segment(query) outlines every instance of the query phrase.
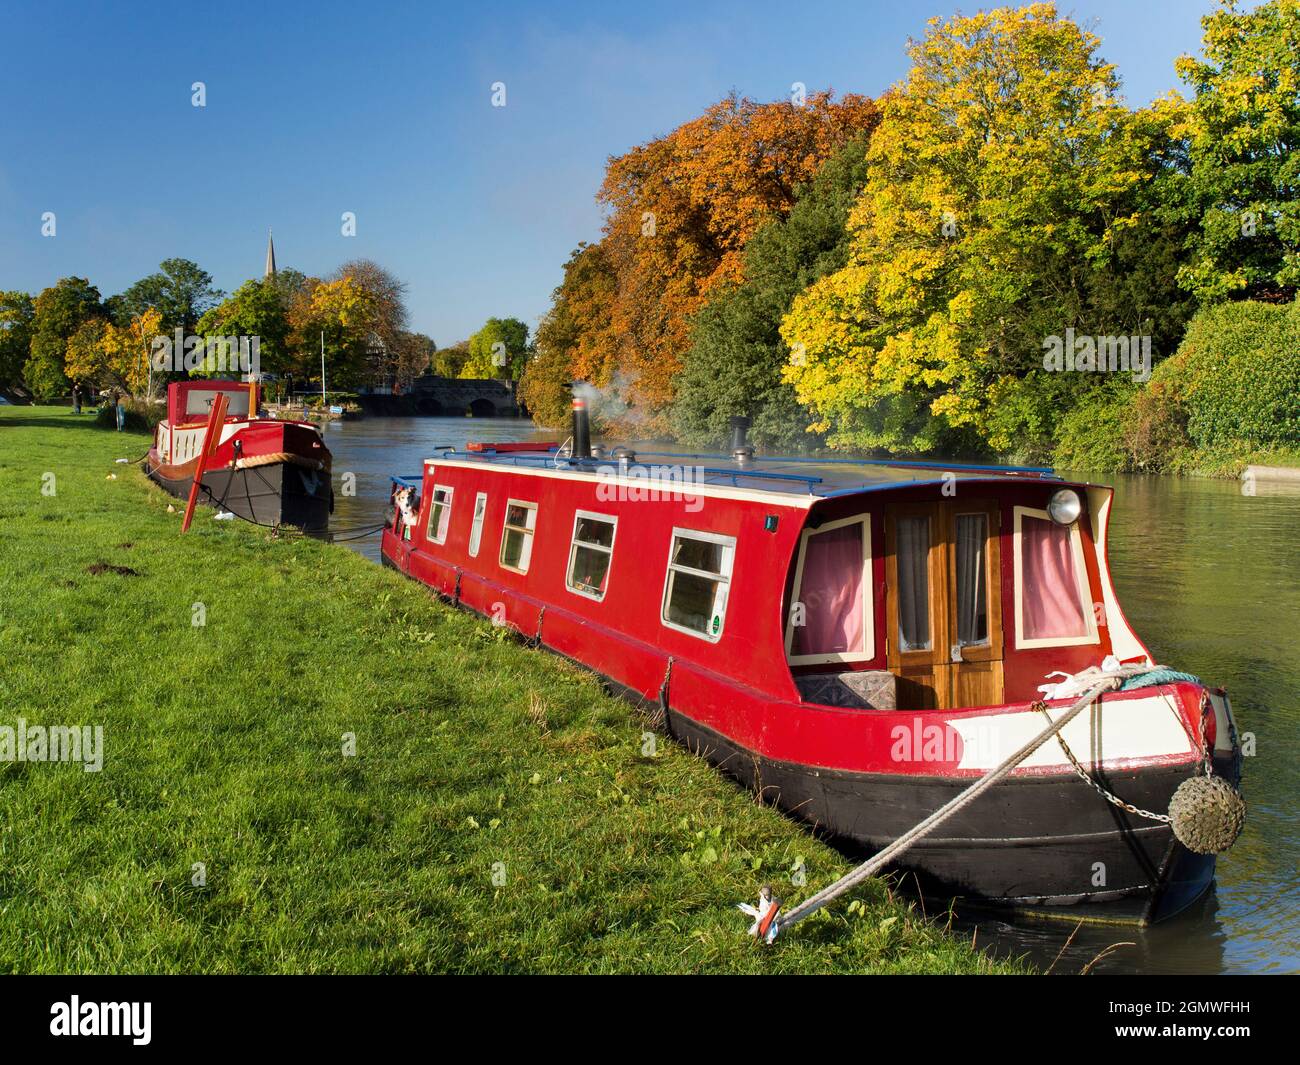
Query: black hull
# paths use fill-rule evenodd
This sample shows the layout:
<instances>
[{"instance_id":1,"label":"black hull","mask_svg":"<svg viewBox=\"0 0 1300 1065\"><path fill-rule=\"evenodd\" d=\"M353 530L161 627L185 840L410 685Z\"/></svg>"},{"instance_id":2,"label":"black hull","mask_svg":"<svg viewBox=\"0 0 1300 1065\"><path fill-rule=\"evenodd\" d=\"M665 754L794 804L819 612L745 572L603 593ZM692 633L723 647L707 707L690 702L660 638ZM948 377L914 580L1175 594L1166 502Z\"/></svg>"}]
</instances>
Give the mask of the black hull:
<instances>
[{"instance_id":1,"label":"black hull","mask_svg":"<svg viewBox=\"0 0 1300 1065\"><path fill-rule=\"evenodd\" d=\"M1075 920L1147 925L1172 917L1200 899L1214 882L1215 858L1191 853L1175 840L1169 825L1134 816L1102 799L1094 789L1073 773L1005 779L940 827L939 834L916 842L891 869L926 896ZM805 822L858 859L885 847L972 784L975 779L856 773L764 759L671 706L664 722L671 736L787 813ZM1141 809L1164 813L1175 788L1197 769L1184 765L1135 769L1102 777L1107 788ZM614 692L643 708L646 696L595 670ZM1235 781L1231 759L1216 759L1216 772ZM381 564L401 571L385 554Z\"/></svg>"},{"instance_id":2,"label":"black hull","mask_svg":"<svg viewBox=\"0 0 1300 1065\"><path fill-rule=\"evenodd\" d=\"M1070 774L1006 779L940 827L937 834L917 841L892 869L914 880L923 895L1057 916L1146 925L1172 916L1198 900L1214 881L1215 857L1192 854L1176 841L1168 825L1137 817L1103 800L1088 784ZM973 779L854 773L779 762L759 757L674 709L670 714L673 734L692 750L763 795L764 799L805 821L861 855L879 850L967 788ZM1164 813L1175 788L1195 770L1185 766L1144 768L1107 776L1104 785L1141 809Z\"/></svg>"},{"instance_id":3,"label":"black hull","mask_svg":"<svg viewBox=\"0 0 1300 1065\"><path fill-rule=\"evenodd\" d=\"M208 505L218 506L247 520L266 526L288 525L300 528L307 532L324 532L328 529L332 491L330 473L313 471L294 464L278 463L245 469L222 468L208 471L203 475L199 501ZM187 500L193 483L191 477L169 478L157 470L149 470L149 477L170 493Z\"/></svg>"}]
</instances>

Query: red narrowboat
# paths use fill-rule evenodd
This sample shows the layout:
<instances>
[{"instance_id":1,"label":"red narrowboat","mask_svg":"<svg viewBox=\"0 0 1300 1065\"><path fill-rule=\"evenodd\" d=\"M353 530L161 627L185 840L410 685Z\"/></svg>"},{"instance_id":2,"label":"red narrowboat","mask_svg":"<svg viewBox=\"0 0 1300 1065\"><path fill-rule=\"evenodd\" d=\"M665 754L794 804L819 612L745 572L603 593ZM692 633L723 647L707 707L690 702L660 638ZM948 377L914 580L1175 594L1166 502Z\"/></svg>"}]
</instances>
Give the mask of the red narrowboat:
<instances>
[{"instance_id":1,"label":"red narrowboat","mask_svg":"<svg viewBox=\"0 0 1300 1065\"><path fill-rule=\"evenodd\" d=\"M167 418L157 425L148 458L148 476L172 494L185 498L189 495L212 404L219 394L226 394L228 407L216 452L209 457L202 481L200 500L265 526L294 525L312 533L326 530L332 509L331 456L318 427L311 423L258 416L258 384L220 380L193 380L169 384Z\"/></svg>"},{"instance_id":2,"label":"red narrowboat","mask_svg":"<svg viewBox=\"0 0 1300 1065\"><path fill-rule=\"evenodd\" d=\"M392 511L382 538L383 561L459 605L507 623L540 645L593 669L628 697L659 704L671 734L794 815L857 849L880 850L1014 752L1072 703L1099 670L1152 666L1091 705L991 790L905 853L897 868L916 875L925 893L1040 911L1149 923L1189 906L1212 882L1215 857L1185 849L1164 821L1137 812L1165 812L1179 783L1207 770L1236 782L1240 763L1228 698L1190 676L1161 669L1124 617L1107 570L1107 537L1112 491L1104 486L1066 482L1048 469L892 461L756 458L740 436L729 457L592 451L577 417L573 445L487 444L437 453L417 476L393 477Z\"/></svg>"}]
</instances>

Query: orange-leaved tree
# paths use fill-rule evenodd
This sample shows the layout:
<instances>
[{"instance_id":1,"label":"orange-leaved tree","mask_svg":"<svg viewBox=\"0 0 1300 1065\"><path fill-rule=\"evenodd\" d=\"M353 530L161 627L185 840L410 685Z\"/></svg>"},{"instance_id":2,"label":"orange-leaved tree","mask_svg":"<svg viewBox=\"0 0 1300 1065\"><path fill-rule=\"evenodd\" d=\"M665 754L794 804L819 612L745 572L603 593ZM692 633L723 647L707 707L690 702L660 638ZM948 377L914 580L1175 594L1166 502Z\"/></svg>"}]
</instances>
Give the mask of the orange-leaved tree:
<instances>
[{"instance_id":1,"label":"orange-leaved tree","mask_svg":"<svg viewBox=\"0 0 1300 1065\"><path fill-rule=\"evenodd\" d=\"M717 285L742 277L742 251L751 234L765 221L785 215L795 201L795 188L813 177L825 161L847 141L873 129L878 119L875 104L867 97L817 92L798 99L762 104L734 94L707 109L699 118L609 161L598 199L610 210L599 246L575 251L557 294L550 348L544 323L538 334L538 358L549 379L569 374L608 384L617 370L644 427L656 428L673 397L673 383L688 343L690 319ZM590 298L576 318L566 302L578 292Z\"/></svg>"}]
</instances>

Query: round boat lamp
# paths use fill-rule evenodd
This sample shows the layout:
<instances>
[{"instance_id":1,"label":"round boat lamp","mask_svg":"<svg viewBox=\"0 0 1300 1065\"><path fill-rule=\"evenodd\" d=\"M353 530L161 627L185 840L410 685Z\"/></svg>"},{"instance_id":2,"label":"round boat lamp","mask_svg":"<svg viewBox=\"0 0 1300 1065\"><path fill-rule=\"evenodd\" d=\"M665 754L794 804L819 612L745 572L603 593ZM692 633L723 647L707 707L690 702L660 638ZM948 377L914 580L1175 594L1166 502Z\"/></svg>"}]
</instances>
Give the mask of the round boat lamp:
<instances>
[{"instance_id":1,"label":"round boat lamp","mask_svg":"<svg viewBox=\"0 0 1300 1065\"><path fill-rule=\"evenodd\" d=\"M1070 489L1062 489L1053 494L1046 509L1053 521L1061 525L1070 525L1077 520L1081 512L1081 501L1077 493Z\"/></svg>"}]
</instances>

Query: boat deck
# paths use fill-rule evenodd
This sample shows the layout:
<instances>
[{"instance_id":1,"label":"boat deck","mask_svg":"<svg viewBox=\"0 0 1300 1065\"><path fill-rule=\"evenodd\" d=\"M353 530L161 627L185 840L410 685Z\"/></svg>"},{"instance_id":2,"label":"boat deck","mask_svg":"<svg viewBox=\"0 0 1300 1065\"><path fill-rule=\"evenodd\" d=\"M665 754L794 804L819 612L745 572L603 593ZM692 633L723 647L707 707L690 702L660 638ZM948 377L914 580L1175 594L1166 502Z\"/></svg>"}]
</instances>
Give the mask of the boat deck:
<instances>
[{"instance_id":1,"label":"boat deck","mask_svg":"<svg viewBox=\"0 0 1300 1065\"><path fill-rule=\"evenodd\" d=\"M737 487L766 492L828 498L916 485L941 484L950 481L1063 481L1051 467L990 465L920 460L884 459L876 460L817 457L755 457L743 468L727 454L634 450L637 459L627 463L625 475L658 479L674 479L688 483ZM558 474L590 474L622 469L616 456L576 459L559 456L552 446L539 445L537 450L497 450L489 443L464 450L444 446L427 462L449 461L481 463L496 466L554 470ZM400 483L419 487L420 473L392 478ZM675 467L682 473L663 475L664 467Z\"/></svg>"}]
</instances>

